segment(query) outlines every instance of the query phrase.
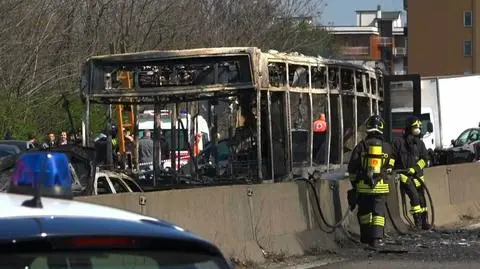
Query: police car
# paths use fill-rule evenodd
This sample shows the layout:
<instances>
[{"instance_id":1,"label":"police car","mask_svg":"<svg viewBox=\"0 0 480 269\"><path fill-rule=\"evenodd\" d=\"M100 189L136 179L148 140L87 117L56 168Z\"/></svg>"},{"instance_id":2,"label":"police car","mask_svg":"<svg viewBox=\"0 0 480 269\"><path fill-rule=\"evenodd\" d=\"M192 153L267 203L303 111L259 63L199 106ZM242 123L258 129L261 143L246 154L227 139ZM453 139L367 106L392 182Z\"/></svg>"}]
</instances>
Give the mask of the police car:
<instances>
[{"instance_id":1,"label":"police car","mask_svg":"<svg viewBox=\"0 0 480 269\"><path fill-rule=\"evenodd\" d=\"M84 269L107 268L172 268L215 269L232 268L231 264L227 261L216 246L177 226L157 219L103 206L90 204L71 200L68 160L64 153L41 152L26 152L19 158L7 193L0 193L0 268L44 269L55 268L80 268Z\"/></svg>"}]
</instances>

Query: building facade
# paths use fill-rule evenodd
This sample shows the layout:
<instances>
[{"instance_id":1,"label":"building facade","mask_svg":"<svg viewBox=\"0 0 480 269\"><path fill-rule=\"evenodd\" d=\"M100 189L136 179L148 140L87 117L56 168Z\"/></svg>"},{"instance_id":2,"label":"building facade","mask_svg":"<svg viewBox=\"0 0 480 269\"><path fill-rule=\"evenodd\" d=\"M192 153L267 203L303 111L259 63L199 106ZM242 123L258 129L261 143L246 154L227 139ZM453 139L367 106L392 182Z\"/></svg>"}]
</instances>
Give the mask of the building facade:
<instances>
[{"instance_id":1,"label":"building facade","mask_svg":"<svg viewBox=\"0 0 480 269\"><path fill-rule=\"evenodd\" d=\"M407 49L407 41L404 29L404 24L402 20L402 11L382 11L379 5L376 10L362 10L356 11L356 26L332 26L327 28L330 33L334 35L334 40L337 51L336 57L347 60L358 61L371 65L388 63L384 68L394 74L406 74L408 64ZM392 26L388 29L385 29L384 25Z\"/></svg>"},{"instance_id":2,"label":"building facade","mask_svg":"<svg viewBox=\"0 0 480 269\"><path fill-rule=\"evenodd\" d=\"M404 7L407 12L408 24L408 34L409 72L427 76L453 75L479 73L480 71L480 26L478 18L480 14L480 0L432 0L410 1L404 0Z\"/></svg>"}]
</instances>

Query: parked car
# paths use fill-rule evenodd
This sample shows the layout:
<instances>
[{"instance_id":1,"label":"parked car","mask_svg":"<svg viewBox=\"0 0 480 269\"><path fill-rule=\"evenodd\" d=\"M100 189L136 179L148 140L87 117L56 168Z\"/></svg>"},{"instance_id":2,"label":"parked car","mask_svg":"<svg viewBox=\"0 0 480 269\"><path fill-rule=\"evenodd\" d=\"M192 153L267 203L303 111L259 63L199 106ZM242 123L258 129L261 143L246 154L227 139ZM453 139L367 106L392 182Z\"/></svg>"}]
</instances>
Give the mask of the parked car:
<instances>
[{"instance_id":1,"label":"parked car","mask_svg":"<svg viewBox=\"0 0 480 269\"><path fill-rule=\"evenodd\" d=\"M18 154L22 152L18 146L14 145L4 144L0 144L0 158L12 155Z\"/></svg>"},{"instance_id":2,"label":"parked car","mask_svg":"<svg viewBox=\"0 0 480 269\"><path fill-rule=\"evenodd\" d=\"M24 151L35 148L34 144L29 141L25 140L0 140L0 144L13 145L17 146L21 151Z\"/></svg>"},{"instance_id":3,"label":"parked car","mask_svg":"<svg viewBox=\"0 0 480 269\"><path fill-rule=\"evenodd\" d=\"M121 193L128 192L143 192L143 189L131 178L123 173L119 173L111 171L97 171L95 174L95 178L93 191L92 195L111 194Z\"/></svg>"},{"instance_id":4,"label":"parked car","mask_svg":"<svg viewBox=\"0 0 480 269\"><path fill-rule=\"evenodd\" d=\"M456 139L451 139L452 147L442 150L437 150L436 153L437 159L435 164L451 164L460 163L471 162L479 160L480 156L480 128L476 127L477 128L470 128L462 132Z\"/></svg>"}]
</instances>

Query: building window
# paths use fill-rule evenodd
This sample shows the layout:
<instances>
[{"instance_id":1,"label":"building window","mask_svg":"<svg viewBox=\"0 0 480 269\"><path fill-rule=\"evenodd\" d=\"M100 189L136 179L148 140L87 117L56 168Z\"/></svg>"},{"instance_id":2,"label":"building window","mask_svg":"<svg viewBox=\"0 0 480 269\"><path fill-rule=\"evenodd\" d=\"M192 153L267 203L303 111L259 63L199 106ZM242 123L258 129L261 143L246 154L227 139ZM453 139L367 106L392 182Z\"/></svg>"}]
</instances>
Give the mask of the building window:
<instances>
[{"instance_id":1,"label":"building window","mask_svg":"<svg viewBox=\"0 0 480 269\"><path fill-rule=\"evenodd\" d=\"M472 12L470 11L465 11L464 14L464 26L467 27L472 27Z\"/></svg>"},{"instance_id":2,"label":"building window","mask_svg":"<svg viewBox=\"0 0 480 269\"><path fill-rule=\"evenodd\" d=\"M465 57L469 57L472 56L472 42L470 41L464 41L464 55Z\"/></svg>"}]
</instances>

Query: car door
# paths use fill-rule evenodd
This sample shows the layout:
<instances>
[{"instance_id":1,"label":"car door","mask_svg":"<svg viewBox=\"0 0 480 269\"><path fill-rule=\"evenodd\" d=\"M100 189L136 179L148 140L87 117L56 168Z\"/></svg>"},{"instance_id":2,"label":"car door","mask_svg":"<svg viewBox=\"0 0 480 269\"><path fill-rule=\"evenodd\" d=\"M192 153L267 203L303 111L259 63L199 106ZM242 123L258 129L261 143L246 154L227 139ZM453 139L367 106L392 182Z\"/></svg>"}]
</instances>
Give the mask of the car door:
<instances>
[{"instance_id":1,"label":"car door","mask_svg":"<svg viewBox=\"0 0 480 269\"><path fill-rule=\"evenodd\" d=\"M480 153L478 150L480 147L480 129L476 128L473 128L469 134L468 141L467 139L467 143L465 146L465 150L467 150L470 152L469 161L472 161L478 157Z\"/></svg>"},{"instance_id":2,"label":"car door","mask_svg":"<svg viewBox=\"0 0 480 269\"><path fill-rule=\"evenodd\" d=\"M451 156L449 162L450 163L459 163L468 161L471 155L471 151L469 149L468 140L470 136L472 129L467 129L459 135L459 136L455 141L452 149L451 150Z\"/></svg>"}]
</instances>

